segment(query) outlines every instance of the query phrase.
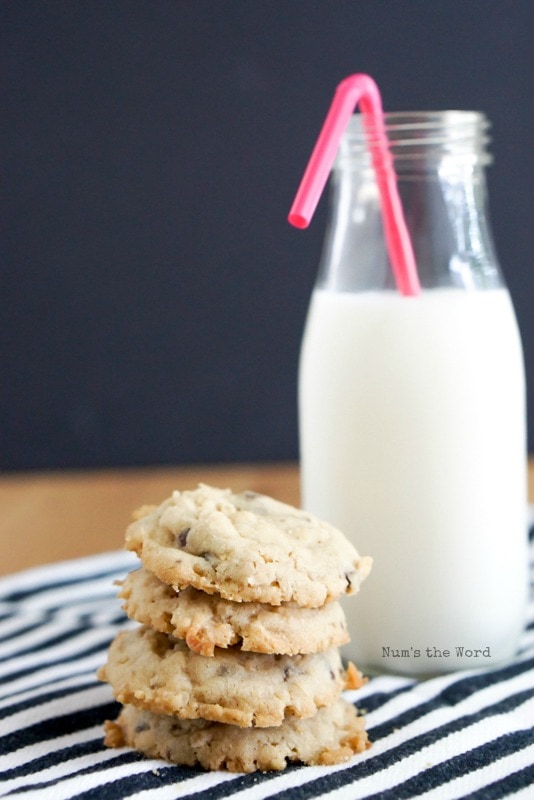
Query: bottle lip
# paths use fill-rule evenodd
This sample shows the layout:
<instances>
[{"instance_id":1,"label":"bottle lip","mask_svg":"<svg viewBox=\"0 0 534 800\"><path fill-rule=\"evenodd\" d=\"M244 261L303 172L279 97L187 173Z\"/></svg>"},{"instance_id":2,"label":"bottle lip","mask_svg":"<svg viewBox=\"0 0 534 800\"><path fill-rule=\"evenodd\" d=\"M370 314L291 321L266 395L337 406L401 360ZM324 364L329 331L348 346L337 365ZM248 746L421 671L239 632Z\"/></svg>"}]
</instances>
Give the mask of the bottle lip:
<instances>
[{"instance_id":1,"label":"bottle lip","mask_svg":"<svg viewBox=\"0 0 534 800\"><path fill-rule=\"evenodd\" d=\"M484 113L477 111L452 109L439 111L386 112L383 117L384 129L390 144L390 150L394 160L436 159L446 155L474 160L483 165L490 163L491 159L487 149L491 140L489 134L490 122ZM354 113L351 118L340 144L338 166L348 158L360 158L366 155L378 140L374 133L374 123L371 118L360 113Z\"/></svg>"},{"instance_id":2,"label":"bottle lip","mask_svg":"<svg viewBox=\"0 0 534 800\"><path fill-rule=\"evenodd\" d=\"M489 120L483 112L476 110L446 109L430 111L426 110L404 111L384 112L383 117L387 124L415 127L428 127L440 123L446 122L450 124L458 123L471 124L482 124L489 125ZM356 112L352 115L349 125L358 125L364 116L361 112Z\"/></svg>"}]
</instances>

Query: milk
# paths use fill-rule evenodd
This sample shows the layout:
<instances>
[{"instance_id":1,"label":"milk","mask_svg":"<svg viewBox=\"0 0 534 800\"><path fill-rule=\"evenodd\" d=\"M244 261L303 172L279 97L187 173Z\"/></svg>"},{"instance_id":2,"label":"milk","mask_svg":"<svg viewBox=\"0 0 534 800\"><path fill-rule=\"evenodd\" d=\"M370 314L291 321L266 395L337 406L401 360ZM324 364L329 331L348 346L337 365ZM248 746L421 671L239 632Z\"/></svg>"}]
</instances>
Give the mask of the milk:
<instances>
[{"instance_id":1,"label":"milk","mask_svg":"<svg viewBox=\"0 0 534 800\"><path fill-rule=\"evenodd\" d=\"M524 620L527 592L525 393L521 345L512 304L506 289L479 290L431 289L412 299L393 292L335 292L317 288L313 293L302 346L299 382L299 408L303 507L336 525L352 540L360 553L374 558L373 570L357 596L344 601L352 641L343 654L369 671L384 670L416 675L497 664L514 655Z\"/></svg>"}]
</instances>

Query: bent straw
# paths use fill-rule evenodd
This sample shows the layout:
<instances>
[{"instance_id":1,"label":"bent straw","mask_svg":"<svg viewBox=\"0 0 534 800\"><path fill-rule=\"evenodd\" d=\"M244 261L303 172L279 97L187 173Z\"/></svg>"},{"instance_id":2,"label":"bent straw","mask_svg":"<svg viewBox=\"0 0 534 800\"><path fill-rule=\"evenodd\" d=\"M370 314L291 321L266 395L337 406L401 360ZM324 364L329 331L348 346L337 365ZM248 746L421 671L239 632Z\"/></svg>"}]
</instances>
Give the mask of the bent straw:
<instances>
[{"instance_id":1,"label":"bent straw","mask_svg":"<svg viewBox=\"0 0 534 800\"><path fill-rule=\"evenodd\" d=\"M401 203L385 130L381 98L377 85L370 76L360 73L346 77L337 87L330 107L297 192L287 220L296 228L306 228L310 222L331 170L343 134L358 102L363 114L370 117L376 140L376 147L371 143L371 154L380 197L386 245L398 290L405 296L419 295L420 287L414 254Z\"/></svg>"}]
</instances>

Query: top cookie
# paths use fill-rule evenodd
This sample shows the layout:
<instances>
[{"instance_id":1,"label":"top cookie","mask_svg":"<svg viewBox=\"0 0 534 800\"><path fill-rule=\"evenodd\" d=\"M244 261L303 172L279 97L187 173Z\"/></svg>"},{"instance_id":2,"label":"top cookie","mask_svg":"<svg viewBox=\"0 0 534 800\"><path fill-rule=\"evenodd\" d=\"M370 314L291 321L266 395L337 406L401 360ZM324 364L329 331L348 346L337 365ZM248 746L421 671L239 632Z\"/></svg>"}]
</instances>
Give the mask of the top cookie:
<instances>
[{"instance_id":1,"label":"top cookie","mask_svg":"<svg viewBox=\"0 0 534 800\"><path fill-rule=\"evenodd\" d=\"M360 555L340 531L306 512L254 492L234 493L200 484L195 490L176 491L158 507L150 509L129 526L126 533L126 547L136 552L146 567L165 583L180 588L191 586L236 602L256 602L278 605L284 602L293 602L304 607L318 607L342 595L355 593L370 570L371 559Z\"/></svg>"}]
</instances>

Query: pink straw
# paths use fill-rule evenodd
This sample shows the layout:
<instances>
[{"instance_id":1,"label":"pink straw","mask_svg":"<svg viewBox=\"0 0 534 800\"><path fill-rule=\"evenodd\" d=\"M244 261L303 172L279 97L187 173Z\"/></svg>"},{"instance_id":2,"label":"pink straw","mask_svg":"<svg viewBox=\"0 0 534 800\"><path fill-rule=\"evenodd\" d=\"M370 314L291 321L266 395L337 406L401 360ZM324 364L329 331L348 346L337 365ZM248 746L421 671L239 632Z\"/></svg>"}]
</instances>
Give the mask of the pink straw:
<instances>
[{"instance_id":1,"label":"pink straw","mask_svg":"<svg viewBox=\"0 0 534 800\"><path fill-rule=\"evenodd\" d=\"M356 106L359 102L362 113L369 116L372 122L371 128L376 138L376 146L370 141L372 158L379 190L386 243L398 290L405 296L416 296L421 291L411 241L404 217L386 134L380 93L374 80L366 74L354 74L346 78L337 86L335 94L293 203L288 219L293 226L305 229L309 224L328 178L339 147L339 143Z\"/></svg>"}]
</instances>

